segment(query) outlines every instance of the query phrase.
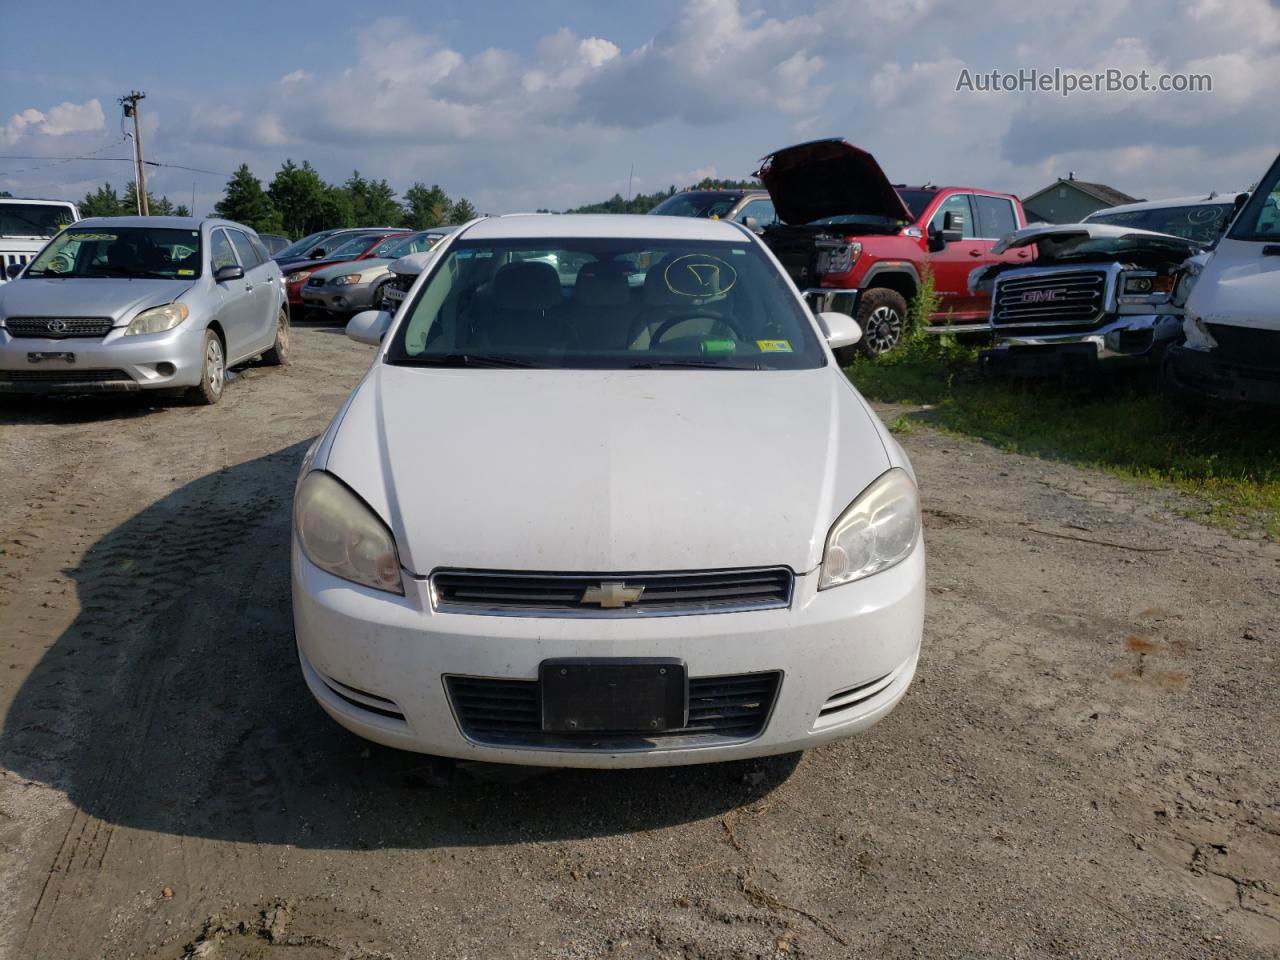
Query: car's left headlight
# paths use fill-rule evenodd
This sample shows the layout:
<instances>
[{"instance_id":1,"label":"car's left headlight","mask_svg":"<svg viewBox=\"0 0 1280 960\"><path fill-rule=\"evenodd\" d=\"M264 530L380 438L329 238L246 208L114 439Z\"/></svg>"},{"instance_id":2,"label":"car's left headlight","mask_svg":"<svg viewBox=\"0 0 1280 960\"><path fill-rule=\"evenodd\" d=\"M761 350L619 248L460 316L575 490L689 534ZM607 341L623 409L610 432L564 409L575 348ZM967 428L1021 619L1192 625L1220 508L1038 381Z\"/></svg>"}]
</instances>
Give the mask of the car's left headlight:
<instances>
[{"instance_id":1,"label":"car's left headlight","mask_svg":"<svg viewBox=\"0 0 1280 960\"><path fill-rule=\"evenodd\" d=\"M919 539L921 527L920 504L916 484L905 470L894 467L874 481L839 517L828 534L818 586L819 590L868 577L896 565L909 555Z\"/></svg>"},{"instance_id":2,"label":"car's left headlight","mask_svg":"<svg viewBox=\"0 0 1280 960\"><path fill-rule=\"evenodd\" d=\"M1152 273L1125 273L1123 277L1123 302L1140 302L1159 303L1167 300L1174 286L1174 278L1170 275L1159 275Z\"/></svg>"},{"instance_id":3,"label":"car's left headlight","mask_svg":"<svg viewBox=\"0 0 1280 960\"><path fill-rule=\"evenodd\" d=\"M310 277L312 271L307 271L295 271L284 276L284 282L288 284L299 283Z\"/></svg>"},{"instance_id":4,"label":"car's left headlight","mask_svg":"<svg viewBox=\"0 0 1280 960\"><path fill-rule=\"evenodd\" d=\"M338 286L347 285L352 285L360 283L362 279L362 275L357 273L338 277L332 280L333 284Z\"/></svg>"},{"instance_id":5,"label":"car's left headlight","mask_svg":"<svg viewBox=\"0 0 1280 960\"><path fill-rule=\"evenodd\" d=\"M294 529L303 552L312 563L335 576L376 589L404 595L397 549L389 529L367 504L331 474L317 470L306 475L296 490L294 508Z\"/></svg>"},{"instance_id":6,"label":"car's left headlight","mask_svg":"<svg viewBox=\"0 0 1280 960\"><path fill-rule=\"evenodd\" d=\"M190 312L188 306L182 303L173 303L141 311L131 322L125 332L125 336L157 333L171 330L186 320Z\"/></svg>"}]
</instances>

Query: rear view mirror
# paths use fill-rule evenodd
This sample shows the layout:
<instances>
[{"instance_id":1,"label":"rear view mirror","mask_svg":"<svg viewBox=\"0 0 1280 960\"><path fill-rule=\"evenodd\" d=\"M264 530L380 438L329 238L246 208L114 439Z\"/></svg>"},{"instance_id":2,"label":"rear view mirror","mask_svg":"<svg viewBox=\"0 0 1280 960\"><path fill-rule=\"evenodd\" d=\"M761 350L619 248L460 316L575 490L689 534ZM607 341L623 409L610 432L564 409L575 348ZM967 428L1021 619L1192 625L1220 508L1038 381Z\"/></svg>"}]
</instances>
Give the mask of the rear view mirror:
<instances>
[{"instance_id":1,"label":"rear view mirror","mask_svg":"<svg viewBox=\"0 0 1280 960\"><path fill-rule=\"evenodd\" d=\"M216 270L213 280L217 283L223 283L244 278L244 269L238 265L227 265Z\"/></svg>"},{"instance_id":2,"label":"rear view mirror","mask_svg":"<svg viewBox=\"0 0 1280 960\"><path fill-rule=\"evenodd\" d=\"M827 311L817 314L817 319L822 329L828 344L832 350L855 345L862 339L862 331L857 321L848 315L840 312Z\"/></svg>"},{"instance_id":3,"label":"rear view mirror","mask_svg":"<svg viewBox=\"0 0 1280 960\"><path fill-rule=\"evenodd\" d=\"M321 259L326 253L325 249L321 247L313 250L308 256L312 259Z\"/></svg>"},{"instance_id":4,"label":"rear view mirror","mask_svg":"<svg viewBox=\"0 0 1280 960\"><path fill-rule=\"evenodd\" d=\"M944 244L956 242L963 239L965 223L963 215L949 211L944 214L941 238Z\"/></svg>"},{"instance_id":5,"label":"rear view mirror","mask_svg":"<svg viewBox=\"0 0 1280 960\"><path fill-rule=\"evenodd\" d=\"M348 323L346 329L346 335L354 341L377 346L386 334L394 315L388 311L370 310L356 314Z\"/></svg>"},{"instance_id":6,"label":"rear view mirror","mask_svg":"<svg viewBox=\"0 0 1280 960\"><path fill-rule=\"evenodd\" d=\"M761 229L757 218L750 216L748 216L743 219L742 223L746 228L754 233L760 233Z\"/></svg>"}]
</instances>

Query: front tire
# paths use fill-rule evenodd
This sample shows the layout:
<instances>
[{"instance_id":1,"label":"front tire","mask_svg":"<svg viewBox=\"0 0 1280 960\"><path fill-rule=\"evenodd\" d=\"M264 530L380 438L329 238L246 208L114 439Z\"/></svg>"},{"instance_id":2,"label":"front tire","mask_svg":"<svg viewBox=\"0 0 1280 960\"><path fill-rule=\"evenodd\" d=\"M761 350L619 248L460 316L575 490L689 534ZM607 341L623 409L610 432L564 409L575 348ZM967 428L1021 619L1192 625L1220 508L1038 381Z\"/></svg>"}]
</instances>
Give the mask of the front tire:
<instances>
[{"instance_id":1,"label":"front tire","mask_svg":"<svg viewBox=\"0 0 1280 960\"><path fill-rule=\"evenodd\" d=\"M905 298L896 291L885 288L871 288L860 295L855 318L864 332L858 345L848 350L858 349L865 355L873 358L889 353L900 345L906 334L908 325L908 310Z\"/></svg>"},{"instance_id":2,"label":"front tire","mask_svg":"<svg viewBox=\"0 0 1280 960\"><path fill-rule=\"evenodd\" d=\"M221 340L215 331L209 329L205 331L201 357L201 380L199 385L190 389L187 395L190 400L198 404L209 405L215 404L220 400L225 387L226 371L225 351Z\"/></svg>"},{"instance_id":3,"label":"front tire","mask_svg":"<svg viewBox=\"0 0 1280 960\"><path fill-rule=\"evenodd\" d=\"M263 364L269 366L283 366L288 364L289 360L290 338L290 325L287 311L282 307L279 312L277 323L275 339L272 347L262 355Z\"/></svg>"}]
</instances>

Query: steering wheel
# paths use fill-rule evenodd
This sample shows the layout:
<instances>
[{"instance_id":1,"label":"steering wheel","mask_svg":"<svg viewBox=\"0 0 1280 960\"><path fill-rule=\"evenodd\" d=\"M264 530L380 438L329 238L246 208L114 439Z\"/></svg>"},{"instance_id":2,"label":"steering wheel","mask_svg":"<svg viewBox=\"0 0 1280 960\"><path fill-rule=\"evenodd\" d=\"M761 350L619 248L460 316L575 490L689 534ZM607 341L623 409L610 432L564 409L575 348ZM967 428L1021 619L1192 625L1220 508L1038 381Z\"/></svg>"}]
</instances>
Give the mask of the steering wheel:
<instances>
[{"instance_id":1,"label":"steering wheel","mask_svg":"<svg viewBox=\"0 0 1280 960\"><path fill-rule=\"evenodd\" d=\"M705 318L728 327L735 335L738 340L745 342L746 338L736 322L725 317L699 310L691 310L674 315L662 323L650 336L650 346L658 344L668 332L678 324L691 320Z\"/></svg>"}]
</instances>

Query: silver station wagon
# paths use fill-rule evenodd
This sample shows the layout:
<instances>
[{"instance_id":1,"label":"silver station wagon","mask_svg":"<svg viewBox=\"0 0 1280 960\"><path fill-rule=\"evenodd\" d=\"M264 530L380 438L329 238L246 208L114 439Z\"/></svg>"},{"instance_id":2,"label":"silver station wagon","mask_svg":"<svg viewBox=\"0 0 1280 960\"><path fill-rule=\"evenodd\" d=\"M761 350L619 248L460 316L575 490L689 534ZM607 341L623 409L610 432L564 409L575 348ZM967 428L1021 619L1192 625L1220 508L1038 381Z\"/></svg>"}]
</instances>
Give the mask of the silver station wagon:
<instances>
[{"instance_id":1,"label":"silver station wagon","mask_svg":"<svg viewBox=\"0 0 1280 960\"><path fill-rule=\"evenodd\" d=\"M183 394L197 402L212 404L221 399L229 366L257 357L274 366L288 362L289 319L281 272L253 230L231 221L180 217L87 218L62 231L0 291L0 393L71 393L164 390Z\"/></svg>"}]
</instances>

